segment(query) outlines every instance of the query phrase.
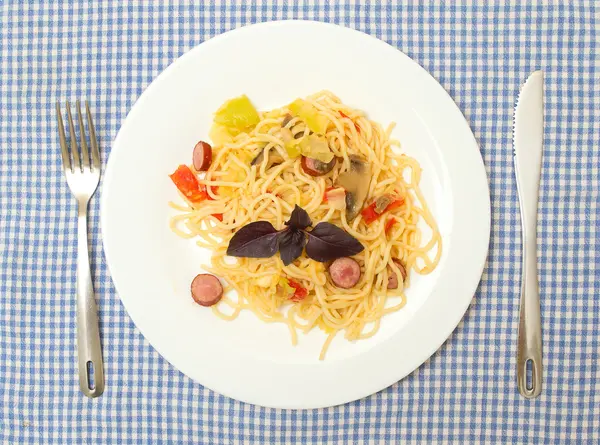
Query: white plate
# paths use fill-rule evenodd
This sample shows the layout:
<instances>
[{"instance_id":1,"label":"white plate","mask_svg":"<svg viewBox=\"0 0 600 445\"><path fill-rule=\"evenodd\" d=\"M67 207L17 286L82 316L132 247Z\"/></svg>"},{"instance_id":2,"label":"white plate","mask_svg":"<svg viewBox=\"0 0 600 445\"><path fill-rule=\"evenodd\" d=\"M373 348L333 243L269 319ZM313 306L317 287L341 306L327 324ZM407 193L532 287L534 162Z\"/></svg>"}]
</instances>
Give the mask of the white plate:
<instances>
[{"instance_id":1,"label":"white plate","mask_svg":"<svg viewBox=\"0 0 600 445\"><path fill-rule=\"evenodd\" d=\"M440 347L464 315L478 284L486 259L490 226L490 205L486 175L478 147L465 119L443 88L423 69L404 54L381 41L353 30L323 23L287 21L249 26L218 36L189 51L159 75L138 100L127 117L115 141L104 177L102 200L102 227L106 256L115 286L130 316L148 341L173 365L199 383L232 398L264 406L294 408L313 408L345 403L379 391L411 373ZM340 334L331 346L324 362L317 359L325 335L317 330L299 338L299 346L292 347L286 326L261 322L249 312L232 322L223 321L192 301L188 285L211 254L196 247L193 241L178 239L167 226L171 212L166 202L180 199L168 176L180 163L189 163L196 140L207 139L213 112L228 98L246 93L259 109L270 109L325 88L331 90L347 104L363 110L380 123L398 122L394 135L402 143L403 151L417 158L423 168L422 187L442 232L444 253L436 271L426 277L412 273L406 308L385 318L377 336L350 344Z\"/></svg>"}]
</instances>

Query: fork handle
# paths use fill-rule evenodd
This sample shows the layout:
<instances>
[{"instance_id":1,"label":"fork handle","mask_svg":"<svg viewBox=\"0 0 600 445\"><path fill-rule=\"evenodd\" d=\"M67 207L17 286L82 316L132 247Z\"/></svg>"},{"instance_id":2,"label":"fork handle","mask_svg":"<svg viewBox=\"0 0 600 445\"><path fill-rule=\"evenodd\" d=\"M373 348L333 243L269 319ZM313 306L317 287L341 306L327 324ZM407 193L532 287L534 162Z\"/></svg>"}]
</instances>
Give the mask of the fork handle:
<instances>
[{"instance_id":1,"label":"fork handle","mask_svg":"<svg viewBox=\"0 0 600 445\"><path fill-rule=\"evenodd\" d=\"M97 310L90 270L88 246L87 215L88 200L78 200L78 246L77 269L77 333L79 380L81 391L90 398L99 397L104 391L104 376ZM90 381L88 365L93 366L93 388Z\"/></svg>"}]
</instances>

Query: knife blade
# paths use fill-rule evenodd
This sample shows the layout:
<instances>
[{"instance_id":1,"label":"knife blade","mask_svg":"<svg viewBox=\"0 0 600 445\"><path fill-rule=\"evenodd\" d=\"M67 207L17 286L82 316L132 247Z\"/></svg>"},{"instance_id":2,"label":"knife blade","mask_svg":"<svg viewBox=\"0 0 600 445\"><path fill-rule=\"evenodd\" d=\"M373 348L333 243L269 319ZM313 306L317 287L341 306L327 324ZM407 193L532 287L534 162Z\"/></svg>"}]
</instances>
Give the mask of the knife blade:
<instances>
[{"instance_id":1,"label":"knife blade","mask_svg":"<svg viewBox=\"0 0 600 445\"><path fill-rule=\"evenodd\" d=\"M540 304L537 270L537 244L536 239L538 195L543 147L543 71L535 71L528 78L522 88L515 106L514 118L513 139L515 172L519 199L522 230L522 269L520 294L520 310L518 334L517 367L517 384L520 394L527 398L535 398L540 394L542 387L543 364L542 359L542 338ZM528 369L532 378L528 379Z\"/></svg>"}]
</instances>

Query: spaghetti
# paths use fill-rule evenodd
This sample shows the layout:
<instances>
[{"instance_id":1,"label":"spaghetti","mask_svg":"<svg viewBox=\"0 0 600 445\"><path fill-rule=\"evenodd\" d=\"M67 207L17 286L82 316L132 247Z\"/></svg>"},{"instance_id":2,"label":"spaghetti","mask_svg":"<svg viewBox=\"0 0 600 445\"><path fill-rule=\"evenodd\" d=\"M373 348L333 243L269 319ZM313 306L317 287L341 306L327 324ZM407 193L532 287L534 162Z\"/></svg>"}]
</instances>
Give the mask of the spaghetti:
<instances>
[{"instance_id":1,"label":"spaghetti","mask_svg":"<svg viewBox=\"0 0 600 445\"><path fill-rule=\"evenodd\" d=\"M421 169L416 160L393 150L400 143L390 138L393 125L385 129L379 124L366 118L363 113L345 105L332 93L324 91L306 98L303 103L314 113L311 117L291 106L257 114L258 122L241 131L228 131L226 126L216 125L211 133L214 143L212 162L198 184L205 187L207 199L197 203L186 199L186 205L169 203L178 212L171 220L170 227L178 236L196 239L198 246L212 250L211 265L202 267L226 281L225 295L211 310L224 320L234 320L242 310L250 310L264 322L281 322L288 326L293 344L297 343L297 332L307 332L316 327L328 334L320 355L322 360L335 335L342 330L347 340L367 339L377 333L382 316L400 310L407 302L403 290L409 283L408 275L394 290L389 284L393 274L400 279L403 270L429 274L438 264L442 250L440 233L419 187ZM344 230L364 246L363 251L351 257L360 265L361 276L356 285L348 289L337 286L328 272L327 264L313 260L304 252L287 267L278 255L267 258L233 258L227 255L228 244L236 232L248 223L267 220L278 230L282 229L296 205L304 208L313 222L329 222ZM331 172L313 177L303 169L302 158L291 156L286 136L300 141L312 135L310 118L320 118L324 131L320 136L337 160ZM339 184L341 175L351 170L352 156L363 158L370 169L367 177L362 178L367 189L363 209L354 218L348 219L347 208L333 205L325 199L327 192ZM399 197L399 205L373 214L374 199L383 196ZM303 298L292 298L280 292L282 278L306 290ZM430 236L424 239L422 223L429 227Z\"/></svg>"}]
</instances>

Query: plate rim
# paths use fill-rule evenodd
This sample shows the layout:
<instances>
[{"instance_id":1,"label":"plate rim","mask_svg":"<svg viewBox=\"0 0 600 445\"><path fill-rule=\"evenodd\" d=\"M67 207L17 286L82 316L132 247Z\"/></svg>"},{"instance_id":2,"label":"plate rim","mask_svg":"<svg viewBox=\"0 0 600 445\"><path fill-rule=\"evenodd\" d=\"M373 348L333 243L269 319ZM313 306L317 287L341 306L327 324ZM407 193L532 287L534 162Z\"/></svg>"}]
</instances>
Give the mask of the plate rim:
<instances>
[{"instance_id":1,"label":"plate rim","mask_svg":"<svg viewBox=\"0 0 600 445\"><path fill-rule=\"evenodd\" d=\"M173 366L195 382L231 398L256 405L277 408L308 409L334 406L360 399L385 389L408 376L421 366L440 349L451 336L465 316L474 297L487 263L491 233L491 204L489 188L489 181L478 142L466 118L454 100L433 75L406 54L397 48L374 36L355 29L336 24L311 20L274 20L235 28L207 40L189 49L172 62L160 73L151 82L142 92L125 117L114 140L103 176L100 209L102 240L108 271L117 293L127 313L139 331L155 350ZM485 224L481 243L486 245L481 254L476 282L470 286L470 298L460 305L460 317L439 335L440 341L436 341L419 355L418 363L410 370L400 375L368 387L361 391L348 391L347 396L325 398L317 403L299 403L295 404L277 403L260 403L250 397L232 393L216 385L202 382L176 366L156 343L141 327L137 315L133 315L129 305L123 297L111 266L111 251L106 230L107 224L108 194L104 184L109 183L118 154L122 149L119 143L122 137L123 129L150 96L152 91L181 61L192 57L204 47L217 44L221 41L258 28L285 26L316 26L326 28L334 28L339 31L359 34L362 38L366 37L392 49L407 61L417 66L419 70L433 81L443 93L445 99L458 113L476 152L480 171L484 180L480 185L485 184L485 193L480 193L485 199L485 220L482 215L481 224Z\"/></svg>"}]
</instances>

